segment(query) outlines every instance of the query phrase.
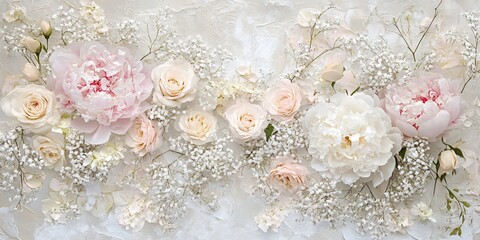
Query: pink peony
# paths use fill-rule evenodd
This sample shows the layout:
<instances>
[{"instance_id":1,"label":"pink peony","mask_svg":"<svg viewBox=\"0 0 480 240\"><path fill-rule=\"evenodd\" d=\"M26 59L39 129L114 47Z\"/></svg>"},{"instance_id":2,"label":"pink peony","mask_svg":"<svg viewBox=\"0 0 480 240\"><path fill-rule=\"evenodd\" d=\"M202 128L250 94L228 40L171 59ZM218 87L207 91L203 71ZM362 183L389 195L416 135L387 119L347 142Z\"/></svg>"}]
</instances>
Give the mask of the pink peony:
<instances>
[{"instance_id":1,"label":"pink peony","mask_svg":"<svg viewBox=\"0 0 480 240\"><path fill-rule=\"evenodd\" d=\"M73 128L85 133L86 140L92 144L101 144L108 141L112 132L118 134L125 134L129 128L134 118L146 110L148 106L144 101L150 96L153 87L153 83L150 77L150 73L145 70L141 62L133 58L127 49L114 46L105 46L98 42L88 42L68 45L68 47L56 50L49 59L52 70L52 77L48 84L54 90L61 102L62 108L76 111L80 116L72 121Z\"/></svg>"},{"instance_id":2,"label":"pink peony","mask_svg":"<svg viewBox=\"0 0 480 240\"><path fill-rule=\"evenodd\" d=\"M436 138L451 126L456 121L460 114L461 102L459 87L452 82L437 74L428 74L425 76L408 79L405 85L396 86L388 89L385 98L385 109L392 119L392 123L401 130L404 135L411 137L416 136L430 138Z\"/></svg>"}]
</instances>

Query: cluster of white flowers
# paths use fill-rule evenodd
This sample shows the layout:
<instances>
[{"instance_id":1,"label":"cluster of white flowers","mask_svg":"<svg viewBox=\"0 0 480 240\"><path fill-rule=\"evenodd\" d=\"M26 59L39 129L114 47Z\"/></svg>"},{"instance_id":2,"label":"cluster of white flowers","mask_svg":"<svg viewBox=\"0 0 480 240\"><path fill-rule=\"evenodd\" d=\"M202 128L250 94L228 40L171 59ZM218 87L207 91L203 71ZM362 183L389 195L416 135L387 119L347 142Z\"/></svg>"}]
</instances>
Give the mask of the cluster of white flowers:
<instances>
[{"instance_id":1,"label":"cluster of white flowers","mask_svg":"<svg viewBox=\"0 0 480 240\"><path fill-rule=\"evenodd\" d=\"M403 54L395 54L390 50L386 41L382 38L372 43L371 44L365 35L360 35L358 38L351 41L352 47L358 52L353 60L354 61L359 63L362 73L363 74L359 77L362 90L370 89L376 92L386 88L389 85L408 77L410 70Z\"/></svg>"},{"instance_id":2,"label":"cluster of white flowers","mask_svg":"<svg viewBox=\"0 0 480 240\"><path fill-rule=\"evenodd\" d=\"M90 169L90 165L85 165L84 162L91 162L91 157L90 152L94 150L93 146L86 143L83 135L75 131L71 131L66 135L66 140L65 149L68 160L69 165L64 166L61 171L62 176L70 178L73 180L73 183L81 185L91 181L95 181L97 179L97 175L96 171L91 168Z\"/></svg>"},{"instance_id":3,"label":"cluster of white flowers","mask_svg":"<svg viewBox=\"0 0 480 240\"><path fill-rule=\"evenodd\" d=\"M301 149L305 149L307 141L301 126L300 121L302 113L294 121L286 123L274 123L271 125L272 129L271 135L268 140L263 138L245 143L245 151L244 156L247 163L249 164L256 181L252 187L254 192L259 192L267 198L267 202L273 202L278 198L279 194L278 190L274 189L267 181L269 173L267 170L272 160L278 156L288 156L297 157L297 161L302 159L302 154Z\"/></svg>"},{"instance_id":4,"label":"cluster of white flowers","mask_svg":"<svg viewBox=\"0 0 480 240\"><path fill-rule=\"evenodd\" d=\"M278 229L292 209L291 205L287 202L288 203L280 203L269 205L261 212L257 215L254 219L260 229L265 232L269 230L277 231Z\"/></svg>"},{"instance_id":5,"label":"cluster of white flowers","mask_svg":"<svg viewBox=\"0 0 480 240\"><path fill-rule=\"evenodd\" d=\"M138 23L134 20L129 19L116 24L116 30L118 31L118 35L120 39L117 42L121 43L125 45L138 45L140 41L141 37L140 33L138 32L139 28L139 27Z\"/></svg>"},{"instance_id":6,"label":"cluster of white flowers","mask_svg":"<svg viewBox=\"0 0 480 240\"><path fill-rule=\"evenodd\" d=\"M58 32L64 45L67 45L71 43L96 40L102 37L104 35L98 32L97 33L95 26L94 26L84 19L80 17L80 13L73 8L67 8L66 10L64 6L60 6L57 13L53 14L51 18L54 28L55 32Z\"/></svg>"},{"instance_id":7,"label":"cluster of white flowers","mask_svg":"<svg viewBox=\"0 0 480 240\"><path fill-rule=\"evenodd\" d=\"M3 172L0 176L0 183L1 181L0 191L5 192L9 195L9 201L13 202L16 201L17 203L16 207L20 207L25 204L27 204L36 199L35 194L38 189L42 186L42 181L45 177L42 170L44 166L44 160L29 146L24 143L23 129L20 127L16 127L9 130L6 134L0 133L0 151L3 158L0 162L0 168Z\"/></svg>"},{"instance_id":8,"label":"cluster of white flowers","mask_svg":"<svg viewBox=\"0 0 480 240\"><path fill-rule=\"evenodd\" d=\"M478 45L480 42L480 12L476 11L471 11L463 14L467 21L468 25L471 30L472 36L466 36L463 44L465 49L461 52L463 57L466 62L467 70L467 77L474 77L478 74L478 70L480 58L480 54L478 50Z\"/></svg>"},{"instance_id":9,"label":"cluster of white flowers","mask_svg":"<svg viewBox=\"0 0 480 240\"><path fill-rule=\"evenodd\" d=\"M146 113L149 119L151 120L155 120L158 124L158 126L162 127L166 127L168 124L176 119L178 115L182 113L182 111L178 110L180 109L167 107L166 105L153 105Z\"/></svg>"},{"instance_id":10,"label":"cluster of white flowers","mask_svg":"<svg viewBox=\"0 0 480 240\"><path fill-rule=\"evenodd\" d=\"M312 222L317 223L326 221L327 222L333 223L341 221L343 210L340 201L341 192L337 186L337 182L322 177L297 193L294 206L303 216L310 218Z\"/></svg>"}]
</instances>

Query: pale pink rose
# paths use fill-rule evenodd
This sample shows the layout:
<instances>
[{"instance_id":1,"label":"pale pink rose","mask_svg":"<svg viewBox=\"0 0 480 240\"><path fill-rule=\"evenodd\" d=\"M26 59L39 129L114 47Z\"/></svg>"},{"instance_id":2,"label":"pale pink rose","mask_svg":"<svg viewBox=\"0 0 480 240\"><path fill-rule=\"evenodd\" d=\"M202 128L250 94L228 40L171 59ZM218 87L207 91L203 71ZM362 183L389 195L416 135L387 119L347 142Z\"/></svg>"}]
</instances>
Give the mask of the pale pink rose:
<instances>
[{"instance_id":1,"label":"pale pink rose","mask_svg":"<svg viewBox=\"0 0 480 240\"><path fill-rule=\"evenodd\" d=\"M436 138L451 126L459 118L461 107L461 102L459 86L452 81L445 79L443 76L436 74L423 73L424 76L411 78L403 85L391 87L387 91L384 99L386 112L390 115L393 124L401 130L404 135L411 137L416 136L430 138Z\"/></svg>"},{"instance_id":2,"label":"pale pink rose","mask_svg":"<svg viewBox=\"0 0 480 240\"><path fill-rule=\"evenodd\" d=\"M64 109L76 110L80 116L72 121L72 127L86 134L86 140L93 144L102 144L108 141L112 132L118 134L125 134L131 125L132 120L147 109L148 105L145 101L151 94L153 84L149 74L140 61L133 58L127 49L114 46L105 46L98 42L72 44L67 47L56 50L50 58L50 64L52 68L52 76L49 80L49 86L54 89Z\"/></svg>"},{"instance_id":3,"label":"pale pink rose","mask_svg":"<svg viewBox=\"0 0 480 240\"><path fill-rule=\"evenodd\" d=\"M140 156L144 156L146 153L154 151L162 144L162 137L163 129L157 126L143 114L135 119L131 127L128 131L125 140L127 146L131 147L133 152L137 153Z\"/></svg>"},{"instance_id":4,"label":"pale pink rose","mask_svg":"<svg viewBox=\"0 0 480 240\"><path fill-rule=\"evenodd\" d=\"M295 83L290 82L289 80L283 79L273 86L267 89L264 96L263 106L272 117L277 121L291 121L294 117L298 110L301 106L302 98L302 91L299 86Z\"/></svg>"},{"instance_id":5,"label":"pale pink rose","mask_svg":"<svg viewBox=\"0 0 480 240\"><path fill-rule=\"evenodd\" d=\"M272 168L269 174L269 180L277 189L282 190L284 189L290 192L296 191L300 186L305 184L307 179L306 177L309 173L308 169L302 165L293 161L294 160L290 158L285 156L280 156L275 159L272 163Z\"/></svg>"},{"instance_id":6,"label":"pale pink rose","mask_svg":"<svg viewBox=\"0 0 480 240\"><path fill-rule=\"evenodd\" d=\"M239 142L245 142L260 137L264 133L264 129L267 125L267 113L261 106L254 104L248 102L243 100L239 100L234 104L226 109L224 114L229 124L230 129L235 139Z\"/></svg>"}]
</instances>

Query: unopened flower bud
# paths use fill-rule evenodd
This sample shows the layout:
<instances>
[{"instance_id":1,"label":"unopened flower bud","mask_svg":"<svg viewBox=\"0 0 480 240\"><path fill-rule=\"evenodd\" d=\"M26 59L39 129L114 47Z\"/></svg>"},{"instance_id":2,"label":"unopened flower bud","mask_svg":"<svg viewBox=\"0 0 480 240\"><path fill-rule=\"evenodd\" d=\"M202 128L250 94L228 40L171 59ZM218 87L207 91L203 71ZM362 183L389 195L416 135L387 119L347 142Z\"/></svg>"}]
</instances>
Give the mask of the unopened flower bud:
<instances>
[{"instance_id":1,"label":"unopened flower bud","mask_svg":"<svg viewBox=\"0 0 480 240\"><path fill-rule=\"evenodd\" d=\"M457 168L458 163L458 159L456 153L452 150L446 150L442 152L441 151L440 158L439 162L440 160L439 174L442 175L444 174L442 173L452 173L453 170Z\"/></svg>"},{"instance_id":2,"label":"unopened flower bud","mask_svg":"<svg viewBox=\"0 0 480 240\"><path fill-rule=\"evenodd\" d=\"M36 67L36 66L30 63L26 63L23 69L23 74L25 77L25 79L31 82L34 82L40 79L40 72Z\"/></svg>"},{"instance_id":3,"label":"unopened flower bud","mask_svg":"<svg viewBox=\"0 0 480 240\"><path fill-rule=\"evenodd\" d=\"M44 20L42 20L40 24L40 26L42 33L47 40L50 36L51 36L52 32L53 31L50 23Z\"/></svg>"},{"instance_id":4,"label":"unopened flower bud","mask_svg":"<svg viewBox=\"0 0 480 240\"><path fill-rule=\"evenodd\" d=\"M27 36L22 39L21 44L23 46L28 50L33 53L39 54L41 51L42 47L41 43L37 40L29 36Z\"/></svg>"}]
</instances>

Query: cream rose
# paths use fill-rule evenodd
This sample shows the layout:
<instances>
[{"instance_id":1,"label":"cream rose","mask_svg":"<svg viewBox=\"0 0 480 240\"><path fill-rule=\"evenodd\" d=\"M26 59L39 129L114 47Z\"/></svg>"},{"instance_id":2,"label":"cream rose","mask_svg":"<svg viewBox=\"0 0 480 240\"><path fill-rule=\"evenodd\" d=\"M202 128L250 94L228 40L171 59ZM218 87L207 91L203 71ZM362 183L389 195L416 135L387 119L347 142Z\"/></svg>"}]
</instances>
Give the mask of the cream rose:
<instances>
[{"instance_id":1,"label":"cream rose","mask_svg":"<svg viewBox=\"0 0 480 240\"><path fill-rule=\"evenodd\" d=\"M63 166L65 160L64 151L64 142L63 135L54 133L50 133L45 136L37 136L33 138L33 147L37 152L43 159L46 167L56 170L56 171L60 171Z\"/></svg>"},{"instance_id":2,"label":"cream rose","mask_svg":"<svg viewBox=\"0 0 480 240\"><path fill-rule=\"evenodd\" d=\"M179 118L178 125L179 129L183 132L182 136L189 140L194 144L201 145L212 141L215 133L217 121L215 117L210 113L205 111L199 110L188 110L187 114L183 115Z\"/></svg>"},{"instance_id":3,"label":"cream rose","mask_svg":"<svg viewBox=\"0 0 480 240\"><path fill-rule=\"evenodd\" d=\"M171 60L158 66L152 70L151 76L154 82L153 102L164 104L171 107L177 107L186 102L193 100L196 91L196 87L198 79L195 75L193 66L188 62L184 60Z\"/></svg>"},{"instance_id":4,"label":"cream rose","mask_svg":"<svg viewBox=\"0 0 480 240\"><path fill-rule=\"evenodd\" d=\"M40 133L48 131L60 120L60 114L57 106L57 102L54 94L43 86L32 84L22 86L17 86L2 99L1 102L2 108L6 115L16 119L25 130L35 133Z\"/></svg>"},{"instance_id":5,"label":"cream rose","mask_svg":"<svg viewBox=\"0 0 480 240\"><path fill-rule=\"evenodd\" d=\"M300 164L296 163L290 158L285 156L281 156L276 158L272 163L272 168L269 174L269 180L277 189L281 190L285 189L291 192L295 191L302 185L306 184L306 177L309 173L308 169Z\"/></svg>"},{"instance_id":6,"label":"cream rose","mask_svg":"<svg viewBox=\"0 0 480 240\"><path fill-rule=\"evenodd\" d=\"M131 147L133 152L134 152L140 156L144 156L146 153L154 151L162 144L162 137L163 129L157 126L150 120L144 115L141 115L135 119L131 127L128 131L125 140L127 146Z\"/></svg>"},{"instance_id":7,"label":"cream rose","mask_svg":"<svg viewBox=\"0 0 480 240\"><path fill-rule=\"evenodd\" d=\"M451 174L453 170L457 168L458 164L458 160L457 156L453 150L446 150L442 152L441 151L439 162L440 160L439 174L442 175L445 173Z\"/></svg>"},{"instance_id":8,"label":"cream rose","mask_svg":"<svg viewBox=\"0 0 480 240\"><path fill-rule=\"evenodd\" d=\"M244 101L240 100L226 110L224 114L229 124L230 129L235 139L240 142L245 142L257 138L262 135L263 131L267 124L267 113L261 106Z\"/></svg>"},{"instance_id":9,"label":"cream rose","mask_svg":"<svg viewBox=\"0 0 480 240\"><path fill-rule=\"evenodd\" d=\"M344 67L341 63L332 63L325 66L320 76L320 77L323 81L330 82L334 82L342 78L343 77Z\"/></svg>"},{"instance_id":10,"label":"cream rose","mask_svg":"<svg viewBox=\"0 0 480 240\"><path fill-rule=\"evenodd\" d=\"M264 98L263 106L267 111L275 120L280 121L288 121L292 120L297 112L301 105L302 97L302 91L299 86L295 83L293 83L288 80L284 79L275 85L269 88L266 92Z\"/></svg>"}]
</instances>

